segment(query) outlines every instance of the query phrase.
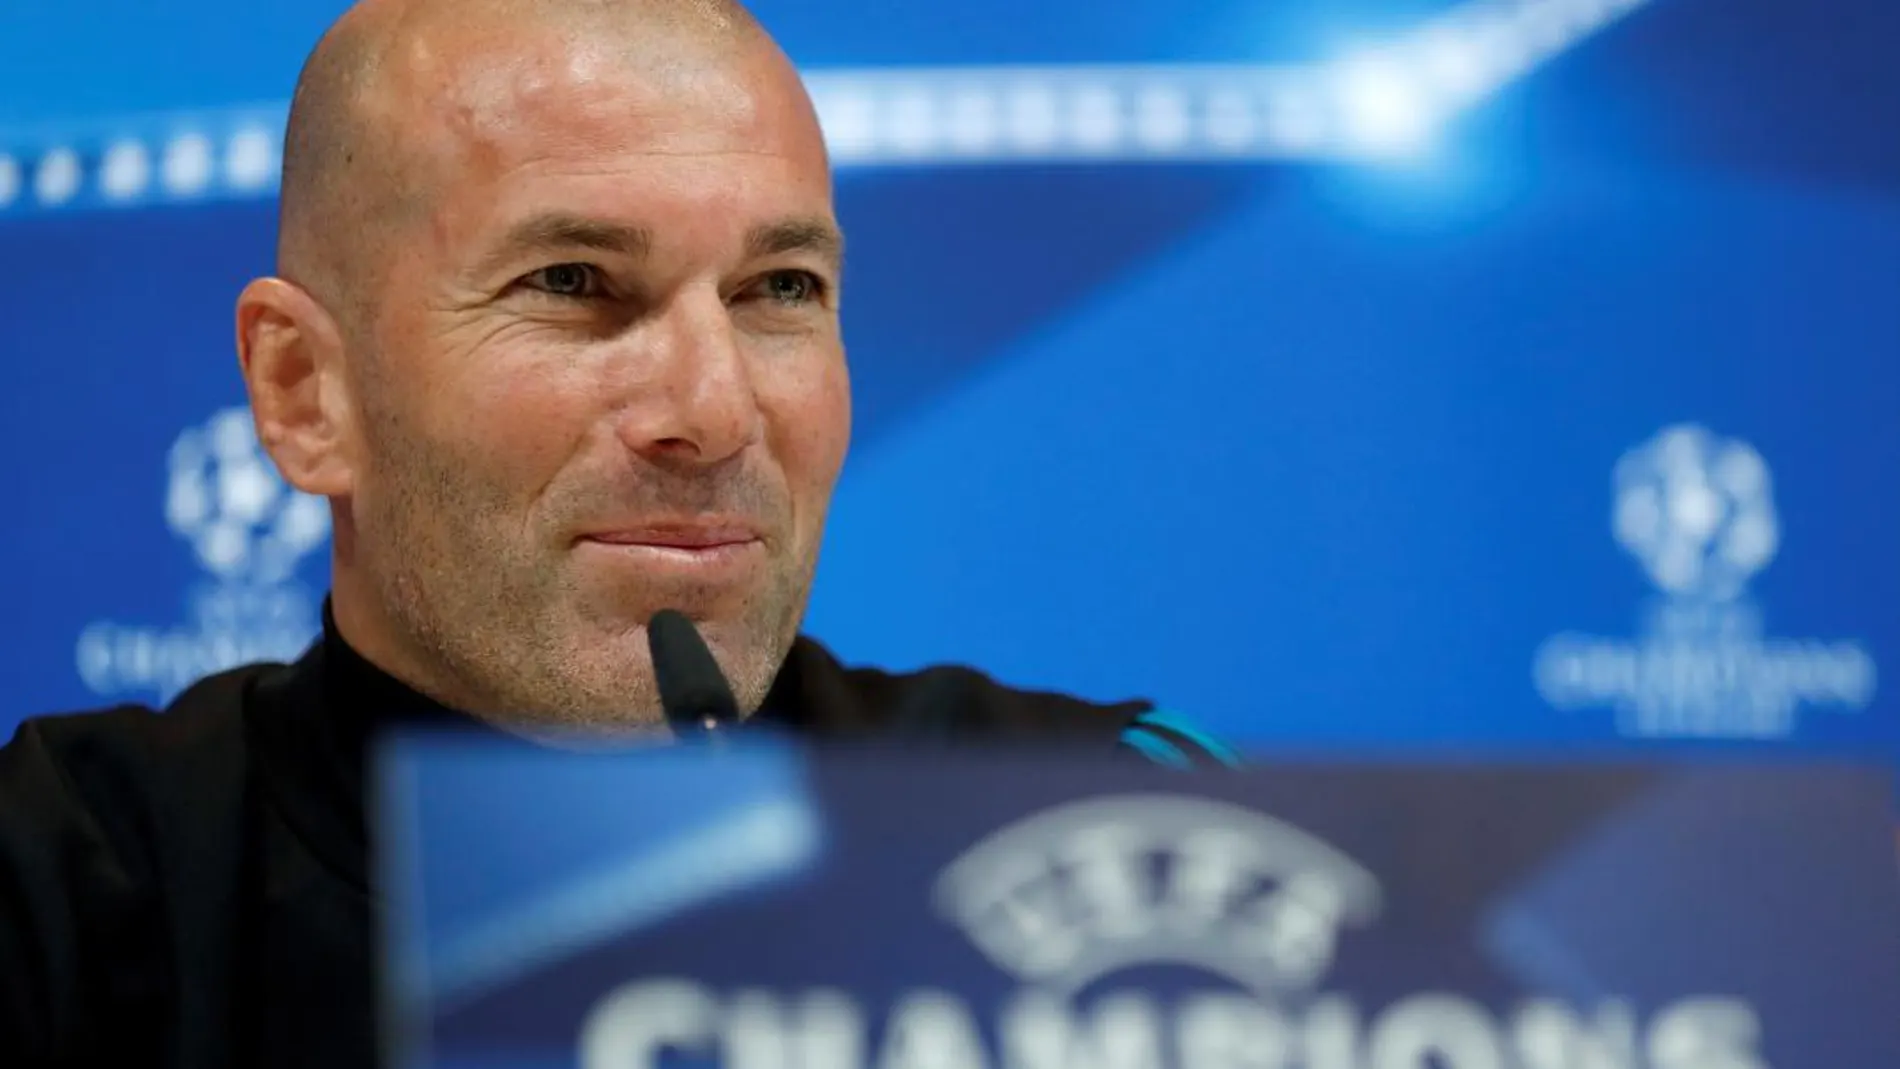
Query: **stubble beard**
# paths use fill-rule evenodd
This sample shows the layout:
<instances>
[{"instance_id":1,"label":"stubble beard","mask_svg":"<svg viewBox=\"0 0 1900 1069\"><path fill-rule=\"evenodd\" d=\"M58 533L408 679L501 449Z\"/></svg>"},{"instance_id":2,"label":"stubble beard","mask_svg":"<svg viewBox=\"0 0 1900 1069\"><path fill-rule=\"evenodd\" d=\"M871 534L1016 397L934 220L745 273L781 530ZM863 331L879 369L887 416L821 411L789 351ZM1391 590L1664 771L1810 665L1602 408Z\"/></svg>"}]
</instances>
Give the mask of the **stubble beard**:
<instances>
[{"instance_id":1,"label":"stubble beard","mask_svg":"<svg viewBox=\"0 0 1900 1069\"><path fill-rule=\"evenodd\" d=\"M384 611L416 661L428 696L506 731L547 741L645 734L663 726L664 717L645 639L645 615L665 606L693 614L693 591L680 591L675 603L616 610L604 592L582 589L562 550L522 542L532 533L514 519L506 493L472 474L474 468L389 419L377 426L377 494L359 503L365 565ZM715 656L727 675L742 713L761 706L799 629L816 566L815 551L798 558L779 545L766 578L736 612L701 625Z\"/></svg>"}]
</instances>

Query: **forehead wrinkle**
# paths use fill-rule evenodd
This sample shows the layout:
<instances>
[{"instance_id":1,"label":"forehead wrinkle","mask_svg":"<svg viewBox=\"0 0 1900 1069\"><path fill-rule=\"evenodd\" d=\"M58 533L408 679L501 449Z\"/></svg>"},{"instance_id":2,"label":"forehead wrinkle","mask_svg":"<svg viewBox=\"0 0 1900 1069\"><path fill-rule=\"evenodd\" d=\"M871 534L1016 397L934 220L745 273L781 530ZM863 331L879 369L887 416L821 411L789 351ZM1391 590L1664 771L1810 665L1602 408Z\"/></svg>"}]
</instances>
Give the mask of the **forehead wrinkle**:
<instances>
[{"instance_id":1,"label":"forehead wrinkle","mask_svg":"<svg viewBox=\"0 0 1900 1069\"><path fill-rule=\"evenodd\" d=\"M759 139L783 139L759 104L755 87L725 71L696 75L693 85L662 85L646 73L615 67L601 76L572 77L570 72L547 69L559 64L506 62L505 67L478 73L444 103L440 121L446 135L443 146L453 156L468 157L506 174L537 163L558 163L563 157L596 156L606 150L621 156L649 155L660 156L732 153L782 156L787 152L751 147ZM614 164L578 159L565 165L572 170L611 170Z\"/></svg>"},{"instance_id":2,"label":"forehead wrinkle","mask_svg":"<svg viewBox=\"0 0 1900 1069\"><path fill-rule=\"evenodd\" d=\"M632 180L640 177L640 169L630 163L643 158L674 160L701 158L712 160L725 157L795 162L795 156L791 153L758 149L679 149L639 148L616 153L615 159L586 162L546 152L512 164L493 178L494 185L501 187L521 178L545 175L580 178L605 178L619 176ZM830 188L828 180L817 184L820 190Z\"/></svg>"}]
</instances>

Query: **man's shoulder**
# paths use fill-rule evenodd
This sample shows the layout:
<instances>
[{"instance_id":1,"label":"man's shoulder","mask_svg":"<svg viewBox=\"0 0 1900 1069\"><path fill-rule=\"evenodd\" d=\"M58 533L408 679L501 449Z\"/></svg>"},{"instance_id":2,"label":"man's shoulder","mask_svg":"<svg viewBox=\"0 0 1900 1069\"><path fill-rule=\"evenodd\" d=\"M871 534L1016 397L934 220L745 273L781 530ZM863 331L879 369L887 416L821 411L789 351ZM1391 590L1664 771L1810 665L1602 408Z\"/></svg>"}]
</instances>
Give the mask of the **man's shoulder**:
<instances>
[{"instance_id":1,"label":"man's shoulder","mask_svg":"<svg viewBox=\"0 0 1900 1069\"><path fill-rule=\"evenodd\" d=\"M798 728L819 735L877 735L924 742L1076 743L1131 750L1164 765L1233 764L1232 752L1182 717L1141 698L1102 702L1059 691L1011 686L968 664L936 664L904 672L844 663L816 641L801 636L791 652L784 678L795 693L773 695Z\"/></svg>"},{"instance_id":2,"label":"man's shoulder","mask_svg":"<svg viewBox=\"0 0 1900 1069\"><path fill-rule=\"evenodd\" d=\"M273 663L252 663L201 678L161 706L127 703L36 715L21 722L20 736L34 735L60 746L84 746L89 740L120 739L163 747L187 744L231 725L242 709L244 698L255 681L285 666Z\"/></svg>"},{"instance_id":3,"label":"man's shoulder","mask_svg":"<svg viewBox=\"0 0 1900 1069\"><path fill-rule=\"evenodd\" d=\"M259 663L228 670L200 680L162 706L129 703L35 716L22 722L12 740L0 752L0 785L39 779L96 804L127 800L124 795L160 793L182 786L205 790L233 780L242 761L244 698L256 681L283 666Z\"/></svg>"},{"instance_id":4,"label":"man's shoulder","mask_svg":"<svg viewBox=\"0 0 1900 1069\"><path fill-rule=\"evenodd\" d=\"M250 765L245 739L244 705L252 684L276 666L253 665L208 677L161 707L129 704L33 717L0 751L0 997L0 1053L23 1043L48 1056L72 1043L159 1049L136 992L168 990L172 982L219 975L245 860L251 808L245 804ZM215 982L195 986L202 1007L221 997ZM88 1055L71 1064L107 1064ZM111 1032L98 1032L99 1021L115 1022ZM171 953L178 947L194 952L184 959Z\"/></svg>"}]
</instances>

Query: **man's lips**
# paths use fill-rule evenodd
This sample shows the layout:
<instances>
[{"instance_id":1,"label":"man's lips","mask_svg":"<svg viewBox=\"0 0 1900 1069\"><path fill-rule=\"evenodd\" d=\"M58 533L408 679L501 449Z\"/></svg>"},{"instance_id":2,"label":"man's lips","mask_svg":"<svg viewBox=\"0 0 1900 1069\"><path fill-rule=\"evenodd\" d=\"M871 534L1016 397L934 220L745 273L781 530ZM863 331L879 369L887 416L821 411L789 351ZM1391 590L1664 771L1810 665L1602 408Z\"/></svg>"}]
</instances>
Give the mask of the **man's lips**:
<instances>
[{"instance_id":1,"label":"man's lips","mask_svg":"<svg viewBox=\"0 0 1900 1069\"><path fill-rule=\"evenodd\" d=\"M762 540L758 529L749 525L734 523L696 524L649 524L604 529L585 533L580 540L610 546L645 547L686 551L713 550L756 543Z\"/></svg>"},{"instance_id":2,"label":"man's lips","mask_svg":"<svg viewBox=\"0 0 1900 1069\"><path fill-rule=\"evenodd\" d=\"M631 568L636 575L655 578L667 576L701 582L727 583L740 581L762 563L764 543L760 530L752 525L732 522L707 523L655 523L608 527L585 533L576 547L589 556L604 558L607 568Z\"/></svg>"}]
</instances>

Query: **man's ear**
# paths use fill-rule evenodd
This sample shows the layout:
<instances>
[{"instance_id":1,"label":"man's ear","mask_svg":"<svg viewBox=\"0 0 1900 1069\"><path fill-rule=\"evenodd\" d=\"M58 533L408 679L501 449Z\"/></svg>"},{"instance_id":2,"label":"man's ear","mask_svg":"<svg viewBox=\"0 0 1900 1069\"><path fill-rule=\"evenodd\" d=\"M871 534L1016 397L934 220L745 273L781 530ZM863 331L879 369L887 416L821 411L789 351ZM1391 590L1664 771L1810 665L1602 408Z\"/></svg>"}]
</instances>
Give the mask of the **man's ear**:
<instances>
[{"instance_id":1,"label":"man's ear","mask_svg":"<svg viewBox=\"0 0 1900 1069\"><path fill-rule=\"evenodd\" d=\"M333 316L305 290L281 278L264 278L251 282L238 298L236 317L238 351L260 441L287 482L304 493L331 498L349 496L353 486L352 416L344 373L343 337Z\"/></svg>"}]
</instances>

